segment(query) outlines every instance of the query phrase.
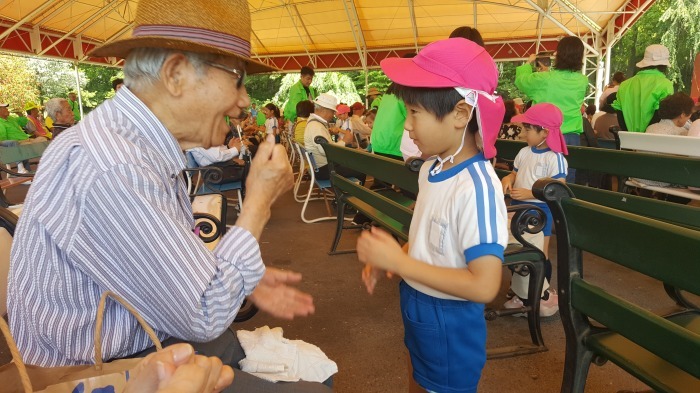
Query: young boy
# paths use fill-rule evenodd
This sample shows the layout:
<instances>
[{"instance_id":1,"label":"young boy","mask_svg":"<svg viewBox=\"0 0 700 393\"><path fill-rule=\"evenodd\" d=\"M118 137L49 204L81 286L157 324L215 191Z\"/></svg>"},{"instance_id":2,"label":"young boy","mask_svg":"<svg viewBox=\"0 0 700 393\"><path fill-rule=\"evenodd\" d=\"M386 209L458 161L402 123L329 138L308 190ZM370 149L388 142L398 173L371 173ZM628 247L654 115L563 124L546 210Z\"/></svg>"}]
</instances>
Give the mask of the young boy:
<instances>
[{"instance_id":1,"label":"young boy","mask_svg":"<svg viewBox=\"0 0 700 393\"><path fill-rule=\"evenodd\" d=\"M511 204L532 204L541 208L547 216L547 220L543 229L544 240L543 251L547 258L553 220L551 212L546 204L535 198L532 193L532 186L538 179L550 177L565 182L568 166L564 157L568 152L565 141L560 129L563 119L562 111L556 106L548 103L541 103L532 106L525 114L514 116L511 122L522 123L528 146L523 148L517 155L514 162L514 171L502 179L503 192L510 195L512 199ZM553 315L558 309L558 299L556 293L547 290L551 277L552 270L551 263L548 258L545 265L545 277L546 281L542 298L540 302L540 315L545 317ZM505 304L505 308L519 308L524 306L523 301L529 300L520 298L516 295Z\"/></svg>"},{"instance_id":2,"label":"young boy","mask_svg":"<svg viewBox=\"0 0 700 393\"><path fill-rule=\"evenodd\" d=\"M496 155L494 146L505 110L501 98L490 94L497 86L498 72L492 59L482 47L464 38L452 38L428 44L414 59L385 59L381 64L383 70L394 83L396 95L403 100L407 108L406 129L421 151L437 157L424 163L419 176L419 192L409 234L408 255L388 233L375 228L360 235L357 246L358 259L367 265L363 273L363 281L371 294L381 272L395 273L404 279L400 284L401 307L411 368L411 391L424 390L442 392L475 392L486 358L486 328L483 313L484 305L495 297L500 287L504 247L508 239L506 209L499 181L488 159Z\"/></svg>"}]
</instances>

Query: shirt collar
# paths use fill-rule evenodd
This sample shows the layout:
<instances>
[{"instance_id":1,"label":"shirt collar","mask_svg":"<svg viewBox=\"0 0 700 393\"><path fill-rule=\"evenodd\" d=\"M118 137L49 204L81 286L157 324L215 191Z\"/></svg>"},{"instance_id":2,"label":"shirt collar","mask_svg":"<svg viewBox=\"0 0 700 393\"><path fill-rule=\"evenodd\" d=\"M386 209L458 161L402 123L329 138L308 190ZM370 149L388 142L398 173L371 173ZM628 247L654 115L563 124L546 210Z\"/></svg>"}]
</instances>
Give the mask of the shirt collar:
<instances>
[{"instance_id":1,"label":"shirt collar","mask_svg":"<svg viewBox=\"0 0 700 393\"><path fill-rule=\"evenodd\" d=\"M309 117L309 120L313 119L312 118L321 122L325 125L328 126L328 122L326 120L319 116L314 113L311 113Z\"/></svg>"},{"instance_id":2,"label":"shirt collar","mask_svg":"<svg viewBox=\"0 0 700 393\"><path fill-rule=\"evenodd\" d=\"M185 157L177 141L150 109L132 92L126 86L122 86L114 97L113 100L116 107L133 124L135 132L141 135L145 141L151 145L154 149L162 154L164 158L164 163L171 174L178 175L186 166Z\"/></svg>"}]
</instances>

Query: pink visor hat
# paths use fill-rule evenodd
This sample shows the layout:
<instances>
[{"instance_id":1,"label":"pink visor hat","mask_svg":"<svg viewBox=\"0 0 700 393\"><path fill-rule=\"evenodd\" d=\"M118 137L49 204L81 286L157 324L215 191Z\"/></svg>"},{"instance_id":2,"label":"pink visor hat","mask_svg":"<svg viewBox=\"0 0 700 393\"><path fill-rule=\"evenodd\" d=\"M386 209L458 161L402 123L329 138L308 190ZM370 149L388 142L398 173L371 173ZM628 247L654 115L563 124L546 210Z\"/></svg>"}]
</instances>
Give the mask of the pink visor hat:
<instances>
[{"instance_id":1,"label":"pink visor hat","mask_svg":"<svg viewBox=\"0 0 700 393\"><path fill-rule=\"evenodd\" d=\"M349 113L351 109L350 108L349 106L344 104L341 104L336 107L336 114L342 114Z\"/></svg>"},{"instance_id":2,"label":"pink visor hat","mask_svg":"<svg viewBox=\"0 0 700 393\"><path fill-rule=\"evenodd\" d=\"M552 151L568 155L568 150L562 133L560 128L563 121L563 115L560 109L555 105L548 103L540 103L534 105L523 114L514 116L510 121L514 123L527 123L542 127L548 130L548 134L546 138L546 142L548 146Z\"/></svg>"},{"instance_id":3,"label":"pink visor hat","mask_svg":"<svg viewBox=\"0 0 700 393\"><path fill-rule=\"evenodd\" d=\"M393 82L410 87L441 88L454 88L464 97L466 102L474 107L483 144L484 155L488 160L496 155L495 143L502 123L505 110L502 98L493 94L498 84L498 72L494 61L484 48L469 40L462 38L452 38L433 42L422 49L416 57L408 59L402 58L389 58L381 61L381 68Z\"/></svg>"}]
</instances>

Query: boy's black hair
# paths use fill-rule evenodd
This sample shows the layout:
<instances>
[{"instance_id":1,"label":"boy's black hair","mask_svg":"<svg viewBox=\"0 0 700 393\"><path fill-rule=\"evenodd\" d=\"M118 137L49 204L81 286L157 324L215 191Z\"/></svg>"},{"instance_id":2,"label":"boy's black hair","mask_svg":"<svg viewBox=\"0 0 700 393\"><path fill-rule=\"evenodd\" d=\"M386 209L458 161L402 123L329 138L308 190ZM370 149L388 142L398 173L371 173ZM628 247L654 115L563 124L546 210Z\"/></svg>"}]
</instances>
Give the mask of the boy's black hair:
<instances>
[{"instance_id":1,"label":"boy's black hair","mask_svg":"<svg viewBox=\"0 0 700 393\"><path fill-rule=\"evenodd\" d=\"M619 71L617 72L615 72L612 78L613 81L617 82L617 84L620 84L625 81L626 78L624 73Z\"/></svg>"},{"instance_id":2,"label":"boy's black hair","mask_svg":"<svg viewBox=\"0 0 700 393\"><path fill-rule=\"evenodd\" d=\"M307 118L310 114L314 112L314 104L312 101L306 100L302 100L296 105L296 109L297 117Z\"/></svg>"},{"instance_id":3,"label":"boy's black hair","mask_svg":"<svg viewBox=\"0 0 700 393\"><path fill-rule=\"evenodd\" d=\"M505 102L504 100L505 112L503 120L503 123L510 123L512 118L512 117L516 115L516 106L514 100L506 100Z\"/></svg>"},{"instance_id":4,"label":"boy's black hair","mask_svg":"<svg viewBox=\"0 0 700 393\"><path fill-rule=\"evenodd\" d=\"M683 92L678 92L663 99L659 104L659 117L662 119L674 119L683 114L690 115L694 106L694 102L692 98Z\"/></svg>"},{"instance_id":5,"label":"boy's black hair","mask_svg":"<svg viewBox=\"0 0 700 393\"><path fill-rule=\"evenodd\" d=\"M483 39L479 31L475 28L468 26L461 26L452 31L449 38L464 38L469 40L477 44L482 47L486 46L485 45Z\"/></svg>"},{"instance_id":6,"label":"boy's black hair","mask_svg":"<svg viewBox=\"0 0 700 393\"><path fill-rule=\"evenodd\" d=\"M588 104L586 107L585 112L587 115L592 116L596 113L597 109L596 105L594 104Z\"/></svg>"},{"instance_id":7,"label":"boy's black hair","mask_svg":"<svg viewBox=\"0 0 700 393\"><path fill-rule=\"evenodd\" d=\"M269 103L265 105L265 109L266 108L269 110L273 111L274 116L277 118L281 117L280 116L280 111L278 107L274 104L273 103Z\"/></svg>"},{"instance_id":8,"label":"boy's black hair","mask_svg":"<svg viewBox=\"0 0 700 393\"><path fill-rule=\"evenodd\" d=\"M528 123L523 122L522 125L526 128L532 128L536 130L538 132L540 132L545 129L542 127L541 126Z\"/></svg>"},{"instance_id":9,"label":"boy's black hair","mask_svg":"<svg viewBox=\"0 0 700 393\"><path fill-rule=\"evenodd\" d=\"M120 78L117 78L113 80L112 83L113 90L115 91L117 90L117 86L124 83L124 79Z\"/></svg>"},{"instance_id":10,"label":"boy's black hair","mask_svg":"<svg viewBox=\"0 0 700 393\"><path fill-rule=\"evenodd\" d=\"M378 110L377 108L371 108L373 109L369 110L365 113L365 117L369 116L376 117Z\"/></svg>"},{"instance_id":11,"label":"boy's black hair","mask_svg":"<svg viewBox=\"0 0 700 393\"><path fill-rule=\"evenodd\" d=\"M456 105L459 101L465 99L453 88L433 88L411 87L401 85L393 82L389 89L392 93L402 100L407 104L420 106L430 113L436 116L437 120L442 120L446 116L453 111ZM468 130L473 133L478 132L478 125L475 110L468 126Z\"/></svg>"},{"instance_id":12,"label":"boy's black hair","mask_svg":"<svg viewBox=\"0 0 700 393\"><path fill-rule=\"evenodd\" d=\"M315 71L310 67L306 66L303 66L300 71L301 75L309 75L313 77L315 75Z\"/></svg>"},{"instance_id":13,"label":"boy's black hair","mask_svg":"<svg viewBox=\"0 0 700 393\"><path fill-rule=\"evenodd\" d=\"M555 66L555 69L560 70L566 70L574 72L580 72L583 66L584 46L582 41L578 37L572 36L568 36L561 39L557 47Z\"/></svg>"}]
</instances>

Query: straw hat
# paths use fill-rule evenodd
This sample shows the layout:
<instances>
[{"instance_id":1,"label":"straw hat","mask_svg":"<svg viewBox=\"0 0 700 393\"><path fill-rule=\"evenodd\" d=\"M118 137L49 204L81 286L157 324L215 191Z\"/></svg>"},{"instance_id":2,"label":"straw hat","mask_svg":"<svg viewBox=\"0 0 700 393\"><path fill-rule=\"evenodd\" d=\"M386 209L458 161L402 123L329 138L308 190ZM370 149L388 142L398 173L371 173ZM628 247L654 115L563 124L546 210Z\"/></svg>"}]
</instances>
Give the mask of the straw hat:
<instances>
[{"instance_id":1,"label":"straw hat","mask_svg":"<svg viewBox=\"0 0 700 393\"><path fill-rule=\"evenodd\" d=\"M162 48L237 57L247 62L246 72L249 74L274 71L274 68L252 59L250 55L251 47L250 43L251 27L250 11L246 0L193 0L187 1L165 0L140 0L137 7L132 34L129 38L114 41L92 50L88 55L94 57L116 57L125 58L133 48Z\"/></svg>"},{"instance_id":2,"label":"straw hat","mask_svg":"<svg viewBox=\"0 0 700 393\"><path fill-rule=\"evenodd\" d=\"M367 96L379 95L381 94L377 88L373 87L370 87L367 92Z\"/></svg>"}]
</instances>

